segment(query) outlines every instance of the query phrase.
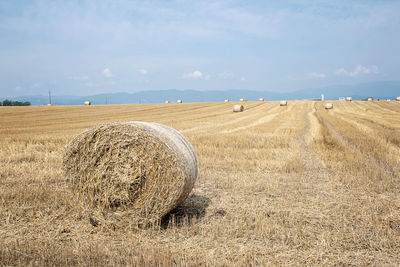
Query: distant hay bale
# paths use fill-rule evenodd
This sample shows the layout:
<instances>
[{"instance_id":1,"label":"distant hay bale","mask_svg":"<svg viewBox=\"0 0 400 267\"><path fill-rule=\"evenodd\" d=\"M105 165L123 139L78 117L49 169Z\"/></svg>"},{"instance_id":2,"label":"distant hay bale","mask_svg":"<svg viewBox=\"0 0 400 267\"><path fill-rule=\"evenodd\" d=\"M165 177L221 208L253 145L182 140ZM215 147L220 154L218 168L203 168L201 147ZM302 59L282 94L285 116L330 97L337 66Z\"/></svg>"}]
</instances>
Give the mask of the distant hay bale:
<instances>
[{"instance_id":1,"label":"distant hay bale","mask_svg":"<svg viewBox=\"0 0 400 267\"><path fill-rule=\"evenodd\" d=\"M400 96L397 96L396 99L396 101L400 101Z\"/></svg>"},{"instance_id":2,"label":"distant hay bale","mask_svg":"<svg viewBox=\"0 0 400 267\"><path fill-rule=\"evenodd\" d=\"M110 223L121 227L145 225L156 221L183 202L192 190L197 176L197 163L195 153L192 146L184 136L172 128L156 123L134 121L132 122L119 122L100 125L85 131L74 138L67 147L63 159L63 169L66 177L79 202L87 212L103 221L106 226Z\"/></svg>"},{"instance_id":3,"label":"distant hay bale","mask_svg":"<svg viewBox=\"0 0 400 267\"><path fill-rule=\"evenodd\" d=\"M325 105L325 109L333 109L333 104L331 103L326 103Z\"/></svg>"},{"instance_id":4,"label":"distant hay bale","mask_svg":"<svg viewBox=\"0 0 400 267\"><path fill-rule=\"evenodd\" d=\"M177 103L182 103L182 100L177 100Z\"/></svg>"},{"instance_id":5,"label":"distant hay bale","mask_svg":"<svg viewBox=\"0 0 400 267\"><path fill-rule=\"evenodd\" d=\"M373 98L372 97L368 97L367 100L369 101L373 101Z\"/></svg>"},{"instance_id":6,"label":"distant hay bale","mask_svg":"<svg viewBox=\"0 0 400 267\"><path fill-rule=\"evenodd\" d=\"M86 106L90 106L91 104L91 102L89 101L85 101L84 104Z\"/></svg>"},{"instance_id":7,"label":"distant hay bale","mask_svg":"<svg viewBox=\"0 0 400 267\"><path fill-rule=\"evenodd\" d=\"M286 100L282 100L281 102L280 100L280 106L287 106L287 101Z\"/></svg>"},{"instance_id":8,"label":"distant hay bale","mask_svg":"<svg viewBox=\"0 0 400 267\"><path fill-rule=\"evenodd\" d=\"M167 104L171 102L168 100L165 101L166 105Z\"/></svg>"},{"instance_id":9,"label":"distant hay bale","mask_svg":"<svg viewBox=\"0 0 400 267\"><path fill-rule=\"evenodd\" d=\"M229 102L229 99L225 99L224 101L225 103Z\"/></svg>"},{"instance_id":10,"label":"distant hay bale","mask_svg":"<svg viewBox=\"0 0 400 267\"><path fill-rule=\"evenodd\" d=\"M245 99L241 98L240 101L243 102L244 100Z\"/></svg>"},{"instance_id":11,"label":"distant hay bale","mask_svg":"<svg viewBox=\"0 0 400 267\"><path fill-rule=\"evenodd\" d=\"M346 97L346 101L352 101L352 97Z\"/></svg>"},{"instance_id":12,"label":"distant hay bale","mask_svg":"<svg viewBox=\"0 0 400 267\"><path fill-rule=\"evenodd\" d=\"M387 102L390 102L392 100L390 99L386 99Z\"/></svg>"},{"instance_id":13,"label":"distant hay bale","mask_svg":"<svg viewBox=\"0 0 400 267\"><path fill-rule=\"evenodd\" d=\"M51 106L53 105L49 103L48 105L47 103L47 106Z\"/></svg>"},{"instance_id":14,"label":"distant hay bale","mask_svg":"<svg viewBox=\"0 0 400 267\"><path fill-rule=\"evenodd\" d=\"M259 101L264 101L264 98L259 98Z\"/></svg>"},{"instance_id":15,"label":"distant hay bale","mask_svg":"<svg viewBox=\"0 0 400 267\"><path fill-rule=\"evenodd\" d=\"M244 108L244 106L242 105L234 105L233 108L233 112L243 112Z\"/></svg>"}]
</instances>

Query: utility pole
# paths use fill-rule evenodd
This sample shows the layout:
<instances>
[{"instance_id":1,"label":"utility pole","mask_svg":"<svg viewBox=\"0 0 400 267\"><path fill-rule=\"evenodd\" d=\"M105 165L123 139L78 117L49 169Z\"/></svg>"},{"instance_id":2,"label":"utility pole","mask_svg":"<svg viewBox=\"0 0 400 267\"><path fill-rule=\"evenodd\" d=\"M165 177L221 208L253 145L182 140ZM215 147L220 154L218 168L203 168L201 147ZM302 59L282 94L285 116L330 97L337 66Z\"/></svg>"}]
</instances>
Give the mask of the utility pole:
<instances>
[{"instance_id":1,"label":"utility pole","mask_svg":"<svg viewBox=\"0 0 400 267\"><path fill-rule=\"evenodd\" d=\"M51 105L52 104L51 101L51 91L49 89L49 104Z\"/></svg>"},{"instance_id":2,"label":"utility pole","mask_svg":"<svg viewBox=\"0 0 400 267\"><path fill-rule=\"evenodd\" d=\"M105 104L107 105L108 104L108 100L106 95L105 100Z\"/></svg>"}]
</instances>

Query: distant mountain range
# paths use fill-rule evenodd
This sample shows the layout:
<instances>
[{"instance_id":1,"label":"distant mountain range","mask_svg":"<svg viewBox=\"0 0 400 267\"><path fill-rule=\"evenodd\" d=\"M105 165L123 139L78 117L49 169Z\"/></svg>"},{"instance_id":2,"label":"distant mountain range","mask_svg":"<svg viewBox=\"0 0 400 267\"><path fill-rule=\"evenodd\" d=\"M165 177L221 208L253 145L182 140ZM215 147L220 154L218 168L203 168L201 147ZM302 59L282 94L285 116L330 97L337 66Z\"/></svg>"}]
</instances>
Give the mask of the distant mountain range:
<instances>
[{"instance_id":1,"label":"distant mountain range","mask_svg":"<svg viewBox=\"0 0 400 267\"><path fill-rule=\"evenodd\" d=\"M113 93L82 96L52 96L52 103L56 105L81 105L86 101L91 101L93 105L108 104L126 104L149 103L162 103L168 100L175 103L179 98L184 102L220 102L226 99L237 101L241 98L251 101L257 100L261 97L267 100L282 100L317 99L321 98L321 94L324 94L326 100L336 100L340 97L350 96L355 100L360 100L369 97L376 99L393 99L397 96L400 96L400 81L381 81L379 82L373 82L354 85L336 85L320 88L304 89L292 92L283 93L263 91L244 90L207 91L185 90L175 90L143 91L135 93ZM32 105L44 105L48 104L48 96L38 95L32 96L10 97L0 97L0 101L7 99L15 101L30 101Z\"/></svg>"}]
</instances>

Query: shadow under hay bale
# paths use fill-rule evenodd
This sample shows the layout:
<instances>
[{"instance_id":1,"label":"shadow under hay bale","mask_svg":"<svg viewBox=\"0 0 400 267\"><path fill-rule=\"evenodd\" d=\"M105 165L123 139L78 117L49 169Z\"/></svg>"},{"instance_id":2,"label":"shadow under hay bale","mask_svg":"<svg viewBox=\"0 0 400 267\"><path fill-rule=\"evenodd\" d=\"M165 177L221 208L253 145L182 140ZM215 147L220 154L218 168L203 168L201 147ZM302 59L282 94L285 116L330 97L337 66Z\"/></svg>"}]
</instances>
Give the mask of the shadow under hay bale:
<instances>
[{"instance_id":1,"label":"shadow under hay bale","mask_svg":"<svg viewBox=\"0 0 400 267\"><path fill-rule=\"evenodd\" d=\"M181 204L191 192L197 177L197 161L193 148L183 135L171 128L157 123L137 122L128 122L124 123L113 123L97 126L82 133L73 139L67 147L63 160L63 167L65 175L76 198L91 219L96 225L112 229L140 226L144 226L157 222L166 214Z\"/></svg>"},{"instance_id":2,"label":"shadow under hay bale","mask_svg":"<svg viewBox=\"0 0 400 267\"><path fill-rule=\"evenodd\" d=\"M184 202L162 218L161 221L161 228L166 229L172 225L181 226L185 222L191 223L193 219L199 220L205 216L207 207L208 207L211 201L208 197L201 196L195 195L190 195Z\"/></svg>"}]
</instances>

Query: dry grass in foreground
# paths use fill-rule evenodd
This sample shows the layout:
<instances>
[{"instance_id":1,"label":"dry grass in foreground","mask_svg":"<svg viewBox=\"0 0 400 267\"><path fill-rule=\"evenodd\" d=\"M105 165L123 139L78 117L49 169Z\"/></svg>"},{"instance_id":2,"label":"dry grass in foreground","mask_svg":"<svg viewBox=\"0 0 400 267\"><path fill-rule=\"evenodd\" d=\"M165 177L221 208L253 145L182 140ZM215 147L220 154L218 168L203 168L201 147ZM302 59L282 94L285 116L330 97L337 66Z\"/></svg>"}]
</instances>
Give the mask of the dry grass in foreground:
<instances>
[{"instance_id":1,"label":"dry grass in foreground","mask_svg":"<svg viewBox=\"0 0 400 267\"><path fill-rule=\"evenodd\" d=\"M400 264L400 103L354 102L334 103L334 109L326 111L321 102L298 101L281 107L278 102L246 102L244 113L232 113L232 103L173 104L165 105L118 105L83 107L0 107L0 265L138 265L142 266L197 265L221 266L276 265L362 265L395 266ZM179 129L194 146L199 162L199 176L192 194L183 204L164 218L160 224L144 230L111 230L100 225L93 226L71 193L61 171L62 155L66 144L77 134L85 129L101 123L134 120L158 122Z\"/></svg>"}]
</instances>

